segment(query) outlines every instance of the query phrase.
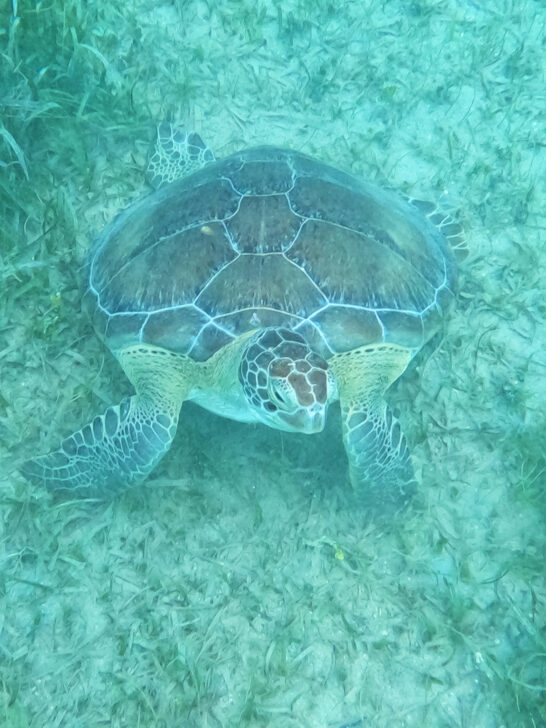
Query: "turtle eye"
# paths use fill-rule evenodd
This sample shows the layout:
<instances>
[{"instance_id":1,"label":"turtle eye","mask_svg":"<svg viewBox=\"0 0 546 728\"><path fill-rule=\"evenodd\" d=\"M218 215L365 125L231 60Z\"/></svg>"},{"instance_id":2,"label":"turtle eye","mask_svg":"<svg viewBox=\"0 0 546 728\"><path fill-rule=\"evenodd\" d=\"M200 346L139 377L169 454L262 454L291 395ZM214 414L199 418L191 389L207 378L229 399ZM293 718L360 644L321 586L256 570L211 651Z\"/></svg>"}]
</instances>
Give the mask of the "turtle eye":
<instances>
[{"instance_id":1,"label":"turtle eye","mask_svg":"<svg viewBox=\"0 0 546 728\"><path fill-rule=\"evenodd\" d=\"M294 411L298 406L296 395L292 392L290 387L285 380L277 381L274 380L270 382L269 391L270 398L275 405L277 409L287 412Z\"/></svg>"},{"instance_id":2,"label":"turtle eye","mask_svg":"<svg viewBox=\"0 0 546 728\"><path fill-rule=\"evenodd\" d=\"M281 404L285 404L286 402L284 395L280 386L273 384L271 388L271 393L276 401Z\"/></svg>"}]
</instances>

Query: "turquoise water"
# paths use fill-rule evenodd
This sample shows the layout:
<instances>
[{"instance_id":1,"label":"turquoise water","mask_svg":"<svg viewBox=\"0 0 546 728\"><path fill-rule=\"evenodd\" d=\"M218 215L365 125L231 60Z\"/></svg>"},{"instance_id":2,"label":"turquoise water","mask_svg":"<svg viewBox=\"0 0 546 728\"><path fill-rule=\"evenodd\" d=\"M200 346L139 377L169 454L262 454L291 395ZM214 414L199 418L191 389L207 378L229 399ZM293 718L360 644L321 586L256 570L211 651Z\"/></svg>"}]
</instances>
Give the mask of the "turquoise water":
<instances>
[{"instance_id":1,"label":"turquoise water","mask_svg":"<svg viewBox=\"0 0 546 728\"><path fill-rule=\"evenodd\" d=\"M197 2L135 3L115 10L106 4L0 5L0 272L0 472L2 487L0 649L0 726L219 726L340 728L344 726L530 728L546 725L545 609L544 314L544 74L543 43L546 9L532 0L520 3L416 2L210 4ZM22 480L17 469L22 460L42 452L132 391L116 363L100 343L79 307L89 242L114 214L142 193L149 139L157 121L170 117L197 129L220 157L262 142L292 147L360 176L423 199L442 200L466 229L469 257L462 265L459 299L442 333L388 393L410 442L420 489L407 513L385 524L366 517L351 497L338 410L332 409L324 432L308 438L226 420L185 404L174 446L144 486L105 504L56 498Z\"/></svg>"}]
</instances>

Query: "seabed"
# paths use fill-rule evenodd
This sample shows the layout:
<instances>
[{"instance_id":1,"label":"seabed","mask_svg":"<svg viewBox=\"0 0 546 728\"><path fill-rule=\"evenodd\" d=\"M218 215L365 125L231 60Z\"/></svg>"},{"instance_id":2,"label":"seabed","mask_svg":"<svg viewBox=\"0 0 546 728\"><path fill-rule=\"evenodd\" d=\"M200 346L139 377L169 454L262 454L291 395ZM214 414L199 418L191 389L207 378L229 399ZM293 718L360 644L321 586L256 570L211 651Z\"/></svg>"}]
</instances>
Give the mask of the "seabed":
<instances>
[{"instance_id":1,"label":"seabed","mask_svg":"<svg viewBox=\"0 0 546 728\"><path fill-rule=\"evenodd\" d=\"M545 5L534 0L431 0L375 2L285 1L221 3L186 0L120 3L61 0L30 3L15 0L0 6L0 724L9 728L146 728L540 728L546 726L546 465L544 453L546 399L544 122L546 111L544 67ZM92 238L113 215L144 191L143 169L154 125L165 117L184 121L202 135L219 156L262 142L289 146L420 199L439 200L457 215L466 231L469 254L462 266L460 298L440 337L393 388L388 400L399 409L421 484L411 509L385 525L366 518L351 499L337 411L320 436L294 436L220 419L191 405L184 406L176 444L146 485L107 503L56 498L27 484L16 470L23 459L46 450L129 392L129 384L79 309L86 254Z\"/></svg>"}]
</instances>

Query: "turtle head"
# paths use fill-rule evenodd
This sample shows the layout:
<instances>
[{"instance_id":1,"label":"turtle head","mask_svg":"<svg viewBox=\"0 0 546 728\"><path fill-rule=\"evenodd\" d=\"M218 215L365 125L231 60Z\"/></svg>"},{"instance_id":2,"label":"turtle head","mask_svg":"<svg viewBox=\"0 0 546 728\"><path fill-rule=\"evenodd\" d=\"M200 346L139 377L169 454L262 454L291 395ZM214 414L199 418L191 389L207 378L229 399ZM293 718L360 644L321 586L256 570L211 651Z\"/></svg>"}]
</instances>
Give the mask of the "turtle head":
<instances>
[{"instance_id":1,"label":"turtle head","mask_svg":"<svg viewBox=\"0 0 546 728\"><path fill-rule=\"evenodd\" d=\"M326 361L311 349L303 337L295 331L280 327L264 329L252 337L244 350L239 367L239 379L248 402L264 423L277 429L293 432L314 433L323 430L327 408L333 384L333 380Z\"/></svg>"}]
</instances>

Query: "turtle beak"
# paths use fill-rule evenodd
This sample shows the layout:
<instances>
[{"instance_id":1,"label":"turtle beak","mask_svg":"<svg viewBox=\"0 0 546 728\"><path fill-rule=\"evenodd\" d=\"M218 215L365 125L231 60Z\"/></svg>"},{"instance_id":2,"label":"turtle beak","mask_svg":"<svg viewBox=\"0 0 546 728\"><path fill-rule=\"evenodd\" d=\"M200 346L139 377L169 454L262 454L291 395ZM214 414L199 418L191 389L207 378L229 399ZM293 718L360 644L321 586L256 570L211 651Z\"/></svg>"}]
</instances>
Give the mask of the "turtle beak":
<instances>
[{"instance_id":1,"label":"turtle beak","mask_svg":"<svg viewBox=\"0 0 546 728\"><path fill-rule=\"evenodd\" d=\"M327 406L316 404L309 408L300 408L293 412L277 412L278 418L282 420L288 431L309 434L313 434L321 432L324 428L326 419Z\"/></svg>"}]
</instances>

